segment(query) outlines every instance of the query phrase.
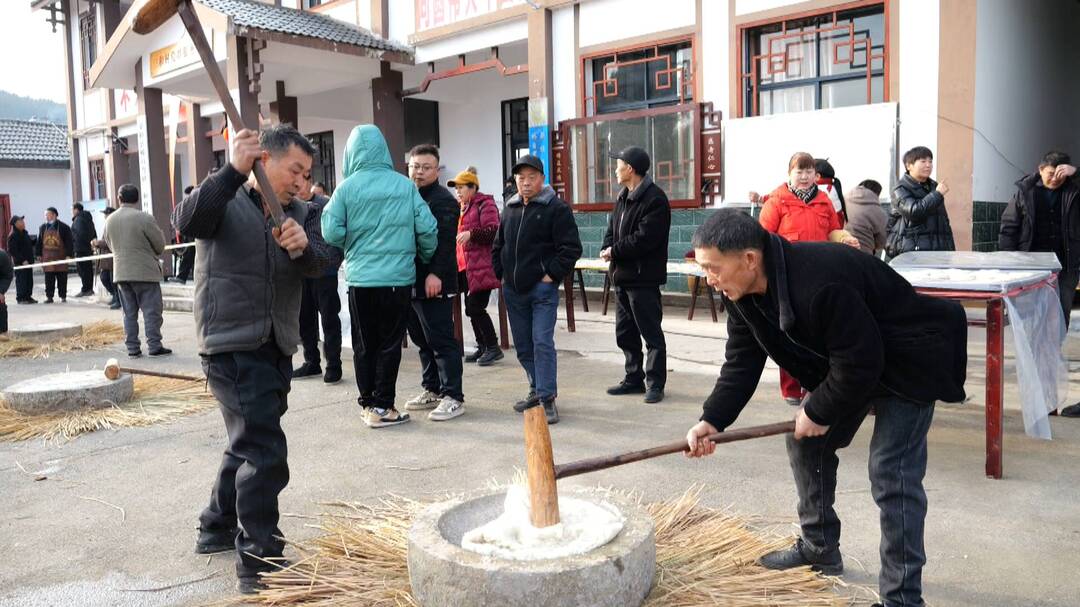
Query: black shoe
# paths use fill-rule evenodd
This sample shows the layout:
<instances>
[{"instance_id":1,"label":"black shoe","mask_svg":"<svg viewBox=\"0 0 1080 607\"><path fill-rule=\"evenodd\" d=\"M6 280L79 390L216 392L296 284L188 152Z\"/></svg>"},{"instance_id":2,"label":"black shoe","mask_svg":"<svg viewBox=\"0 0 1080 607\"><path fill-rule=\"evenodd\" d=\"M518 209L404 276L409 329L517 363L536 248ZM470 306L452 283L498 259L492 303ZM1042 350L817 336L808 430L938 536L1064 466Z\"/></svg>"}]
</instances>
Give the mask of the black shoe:
<instances>
[{"instance_id":1,"label":"black shoe","mask_svg":"<svg viewBox=\"0 0 1080 607\"><path fill-rule=\"evenodd\" d=\"M323 373L320 365L304 362L302 365L293 371L293 379L310 379L322 375Z\"/></svg>"},{"instance_id":2,"label":"black shoe","mask_svg":"<svg viewBox=\"0 0 1080 607\"><path fill-rule=\"evenodd\" d=\"M644 403L653 404L661 402L664 398L665 394L663 388L651 387L646 391L644 398Z\"/></svg>"},{"instance_id":3,"label":"black shoe","mask_svg":"<svg viewBox=\"0 0 1080 607\"><path fill-rule=\"evenodd\" d=\"M238 530L233 529L225 533L210 533L200 530L196 543L195 550L196 554L213 554L230 551L235 549L235 540Z\"/></svg>"},{"instance_id":4,"label":"black shoe","mask_svg":"<svg viewBox=\"0 0 1080 607\"><path fill-rule=\"evenodd\" d=\"M162 346L155 349L150 350L147 354L151 357L157 357L170 355L172 354L172 350Z\"/></svg>"},{"instance_id":5,"label":"black shoe","mask_svg":"<svg viewBox=\"0 0 1080 607\"><path fill-rule=\"evenodd\" d=\"M114 310L121 309L122 307L121 302L117 301L109 304L109 309Z\"/></svg>"},{"instance_id":6,"label":"black shoe","mask_svg":"<svg viewBox=\"0 0 1080 607\"><path fill-rule=\"evenodd\" d=\"M127 354L129 358L139 358L143 355L142 354L141 350L138 350L134 351L129 351L128 354Z\"/></svg>"},{"instance_id":7,"label":"black shoe","mask_svg":"<svg viewBox=\"0 0 1080 607\"><path fill-rule=\"evenodd\" d=\"M51 297L47 297L44 303L47 304L52 304L54 303L54 299Z\"/></svg>"},{"instance_id":8,"label":"black shoe","mask_svg":"<svg viewBox=\"0 0 1080 607\"><path fill-rule=\"evenodd\" d=\"M339 383L342 378L342 370L340 366L336 366L334 367L328 367L323 377L324 383L328 385Z\"/></svg>"},{"instance_id":9,"label":"black shoe","mask_svg":"<svg viewBox=\"0 0 1080 607\"><path fill-rule=\"evenodd\" d=\"M251 595L267 589L267 585L262 580L262 575L286 569L292 566L292 562L286 559L277 558L271 561L272 568L245 576L238 576L237 583L237 590L240 594Z\"/></svg>"},{"instance_id":10,"label":"black shoe","mask_svg":"<svg viewBox=\"0 0 1080 607\"><path fill-rule=\"evenodd\" d=\"M623 381L618 384L607 389L607 394L613 395L641 394L646 393L646 386L639 384L634 384Z\"/></svg>"},{"instance_id":11,"label":"black shoe","mask_svg":"<svg viewBox=\"0 0 1080 607\"><path fill-rule=\"evenodd\" d=\"M485 348L478 346L476 350L472 353L465 356L464 358L464 362L471 363L477 362L481 358L485 352Z\"/></svg>"},{"instance_id":12,"label":"black shoe","mask_svg":"<svg viewBox=\"0 0 1080 607\"><path fill-rule=\"evenodd\" d=\"M29 298L25 301L30 304L34 304L39 303L38 300L37 300L32 297Z\"/></svg>"},{"instance_id":13,"label":"black shoe","mask_svg":"<svg viewBox=\"0 0 1080 607\"><path fill-rule=\"evenodd\" d=\"M66 303L67 298L65 297L61 297L60 299L61 303Z\"/></svg>"},{"instance_id":14,"label":"black shoe","mask_svg":"<svg viewBox=\"0 0 1080 607\"><path fill-rule=\"evenodd\" d=\"M1059 416L1064 417L1075 418L1080 417L1080 403L1078 403L1062 408L1059 412Z\"/></svg>"},{"instance_id":15,"label":"black shoe","mask_svg":"<svg viewBox=\"0 0 1080 607\"><path fill-rule=\"evenodd\" d=\"M93 292L89 291L81 291L74 295L74 297L79 298L87 297L93 295Z\"/></svg>"},{"instance_id":16,"label":"black shoe","mask_svg":"<svg viewBox=\"0 0 1080 607\"><path fill-rule=\"evenodd\" d=\"M505 355L498 346L494 346L485 350L482 355L477 361L478 366L488 366L492 365L497 361L503 359Z\"/></svg>"},{"instance_id":17,"label":"black shoe","mask_svg":"<svg viewBox=\"0 0 1080 607\"><path fill-rule=\"evenodd\" d=\"M541 404L543 405L547 420L548 425L553 425L559 423L559 414L554 397L547 399L541 399Z\"/></svg>"},{"instance_id":18,"label":"black shoe","mask_svg":"<svg viewBox=\"0 0 1080 607\"><path fill-rule=\"evenodd\" d=\"M809 565L813 571L835 576L843 573L843 563L841 554L837 551L824 555L816 555L808 550L800 537L791 548L771 552L762 556L759 560L760 565L768 569L777 570L784 570Z\"/></svg>"},{"instance_id":19,"label":"black shoe","mask_svg":"<svg viewBox=\"0 0 1080 607\"><path fill-rule=\"evenodd\" d=\"M536 403L537 399L535 392L530 392L525 399L519 401L513 405L513 409L515 412L522 413Z\"/></svg>"}]
</instances>

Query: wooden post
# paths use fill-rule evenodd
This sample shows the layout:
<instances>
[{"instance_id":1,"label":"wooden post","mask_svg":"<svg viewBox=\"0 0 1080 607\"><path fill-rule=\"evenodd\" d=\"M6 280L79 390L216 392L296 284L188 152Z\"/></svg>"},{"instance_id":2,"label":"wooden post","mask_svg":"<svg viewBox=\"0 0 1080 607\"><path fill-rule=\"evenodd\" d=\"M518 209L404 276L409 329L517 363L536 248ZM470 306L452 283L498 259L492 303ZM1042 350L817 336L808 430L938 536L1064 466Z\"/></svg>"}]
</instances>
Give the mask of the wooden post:
<instances>
[{"instance_id":1,"label":"wooden post","mask_svg":"<svg viewBox=\"0 0 1080 607\"><path fill-rule=\"evenodd\" d=\"M524 429L528 485L530 497L530 521L533 526L539 528L552 526L560 522L556 482L550 435L543 405L536 405L524 411Z\"/></svg>"}]
</instances>

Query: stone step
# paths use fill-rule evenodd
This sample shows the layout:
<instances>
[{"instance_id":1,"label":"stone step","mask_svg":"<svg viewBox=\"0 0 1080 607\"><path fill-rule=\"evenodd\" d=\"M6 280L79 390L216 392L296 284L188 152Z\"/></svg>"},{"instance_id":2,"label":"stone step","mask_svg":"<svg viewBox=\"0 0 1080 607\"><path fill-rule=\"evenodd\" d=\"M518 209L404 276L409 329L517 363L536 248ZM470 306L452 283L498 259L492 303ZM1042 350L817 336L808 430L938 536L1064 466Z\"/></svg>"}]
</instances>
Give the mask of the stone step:
<instances>
[{"instance_id":1,"label":"stone step","mask_svg":"<svg viewBox=\"0 0 1080 607\"><path fill-rule=\"evenodd\" d=\"M193 299L189 297L163 296L163 309L167 311L189 312L193 312Z\"/></svg>"},{"instance_id":2,"label":"stone step","mask_svg":"<svg viewBox=\"0 0 1080 607\"><path fill-rule=\"evenodd\" d=\"M187 284L183 285L175 283L162 283L161 286L162 294L164 298L173 297L192 298L194 295L194 283L190 281Z\"/></svg>"}]
</instances>

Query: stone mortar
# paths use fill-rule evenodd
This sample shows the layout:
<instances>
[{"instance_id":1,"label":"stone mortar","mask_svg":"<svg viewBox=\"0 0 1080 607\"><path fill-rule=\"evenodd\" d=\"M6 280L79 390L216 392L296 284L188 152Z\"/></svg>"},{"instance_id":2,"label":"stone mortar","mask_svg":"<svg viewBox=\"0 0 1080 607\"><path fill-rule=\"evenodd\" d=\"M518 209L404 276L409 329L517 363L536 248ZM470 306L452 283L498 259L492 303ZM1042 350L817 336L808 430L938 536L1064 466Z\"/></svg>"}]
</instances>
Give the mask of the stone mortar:
<instances>
[{"instance_id":1,"label":"stone mortar","mask_svg":"<svg viewBox=\"0 0 1080 607\"><path fill-rule=\"evenodd\" d=\"M653 520L641 507L620 497L595 489L564 489L559 494L596 502L605 501L617 507L626 519L624 527L617 537L606 545L585 554L559 559L519 561L481 555L461 548L461 539L465 532L495 519L503 510L505 489L478 492L430 506L416 517L409 533L408 564L413 597L424 607L475 607L484 605L554 607L639 607L653 585L656 558Z\"/></svg>"},{"instance_id":2,"label":"stone mortar","mask_svg":"<svg viewBox=\"0 0 1080 607\"><path fill-rule=\"evenodd\" d=\"M82 325L74 323L61 322L45 323L11 329L8 334L11 339L19 339L41 343L46 343L60 339L81 335L83 331Z\"/></svg>"},{"instance_id":3,"label":"stone mortar","mask_svg":"<svg viewBox=\"0 0 1080 607\"><path fill-rule=\"evenodd\" d=\"M109 406L111 402L118 404L129 401L133 394L133 377L127 373L114 380L107 379L102 370L88 371L52 374L34 378L11 385L4 389L3 394L4 399L11 408L25 413L34 414Z\"/></svg>"}]
</instances>

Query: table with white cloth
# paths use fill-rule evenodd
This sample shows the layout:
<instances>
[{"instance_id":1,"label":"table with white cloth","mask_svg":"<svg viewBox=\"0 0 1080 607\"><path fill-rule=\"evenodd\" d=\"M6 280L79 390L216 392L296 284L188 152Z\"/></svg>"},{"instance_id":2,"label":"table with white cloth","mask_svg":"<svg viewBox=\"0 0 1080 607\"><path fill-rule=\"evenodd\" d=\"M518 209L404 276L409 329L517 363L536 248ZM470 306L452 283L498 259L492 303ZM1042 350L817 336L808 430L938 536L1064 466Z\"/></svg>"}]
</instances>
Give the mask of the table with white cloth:
<instances>
[{"instance_id":1,"label":"table with white cloth","mask_svg":"<svg viewBox=\"0 0 1080 607\"><path fill-rule=\"evenodd\" d=\"M1050 439L1048 415L1066 401L1068 371L1062 348L1065 336L1065 325L1056 288L1056 276L1061 267L1054 253L988 252L916 252L903 254L891 260L890 265L910 282L919 293L961 302L977 302L985 305L986 320L969 320L969 325L985 325L987 331L985 396L986 450L985 472L988 477L998 479L1002 477L1004 327L1007 319L1012 331L1025 432L1030 436Z\"/></svg>"}]
</instances>

